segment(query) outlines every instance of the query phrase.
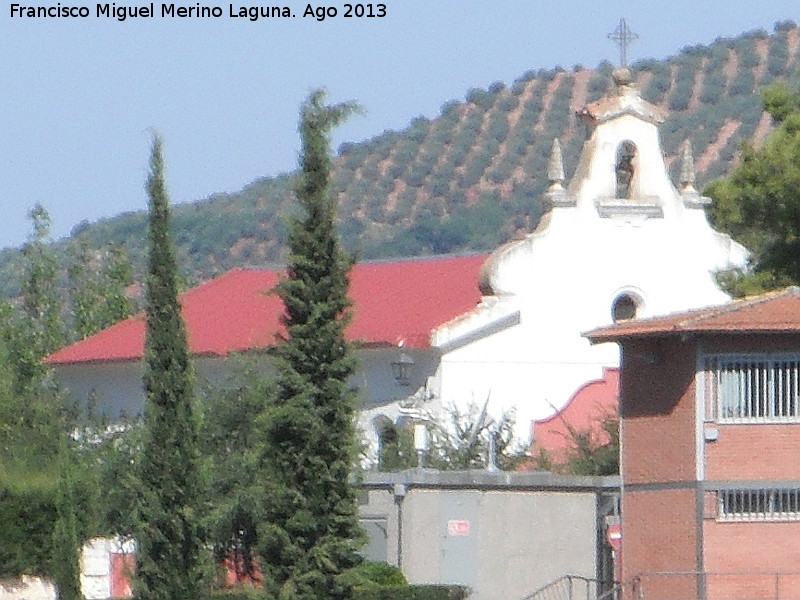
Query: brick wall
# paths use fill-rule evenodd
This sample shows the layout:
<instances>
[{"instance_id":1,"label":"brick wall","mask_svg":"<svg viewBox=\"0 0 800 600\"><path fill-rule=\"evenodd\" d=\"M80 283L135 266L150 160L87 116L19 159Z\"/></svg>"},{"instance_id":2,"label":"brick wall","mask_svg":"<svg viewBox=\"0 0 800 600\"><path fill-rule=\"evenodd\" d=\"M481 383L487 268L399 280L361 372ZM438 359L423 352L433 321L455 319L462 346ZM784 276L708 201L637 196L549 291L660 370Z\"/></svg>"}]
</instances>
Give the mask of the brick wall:
<instances>
[{"instance_id":1,"label":"brick wall","mask_svg":"<svg viewBox=\"0 0 800 600\"><path fill-rule=\"evenodd\" d=\"M797 449L800 448L800 424L790 424L712 424L720 432L717 441L705 442L706 468L706 479L711 481L730 480L759 480L800 479L800 462Z\"/></svg>"},{"instance_id":2,"label":"brick wall","mask_svg":"<svg viewBox=\"0 0 800 600\"><path fill-rule=\"evenodd\" d=\"M671 571L695 571L697 566L696 506L695 493L695 426L694 377L696 361L693 346L676 339L630 341L624 345L621 378L622 453L623 491L622 497L623 579L628 580L644 572ZM684 582L668 584L674 594L678 585L681 598L691 598L697 589L692 578ZM654 593L660 584L651 582L650 593Z\"/></svg>"},{"instance_id":3,"label":"brick wall","mask_svg":"<svg viewBox=\"0 0 800 600\"><path fill-rule=\"evenodd\" d=\"M620 410L623 421L622 465L625 484L661 482L694 481L695 477L695 423L694 378L696 363L694 346L676 340L662 339L631 342L624 344L621 378Z\"/></svg>"},{"instance_id":4,"label":"brick wall","mask_svg":"<svg viewBox=\"0 0 800 600\"><path fill-rule=\"evenodd\" d=\"M739 572L744 571L759 572L796 571L800 570L800 522L720 522L708 519L704 523L704 549L706 570L710 572Z\"/></svg>"},{"instance_id":5,"label":"brick wall","mask_svg":"<svg viewBox=\"0 0 800 600\"><path fill-rule=\"evenodd\" d=\"M643 573L669 571L696 571L697 538L695 530L695 491L690 489L669 489L653 491L629 491L623 487L622 508L622 560L623 580L628 581ZM679 598L693 597L681 594Z\"/></svg>"},{"instance_id":6,"label":"brick wall","mask_svg":"<svg viewBox=\"0 0 800 600\"><path fill-rule=\"evenodd\" d=\"M626 580L641 574L640 585L648 600L663 598L695 598L699 588L706 587L709 599L722 600L748 598L800 598L800 522L717 522L715 492L703 494L702 521L698 522L695 487L696 409L694 377L696 368L697 338L624 340L621 376L622 454L623 492L622 496L623 576ZM723 424L707 422L706 429L717 428L717 439L704 443L705 483L711 487L737 481L771 481L770 487L800 479L800 462L796 456L800 443L800 424ZM793 352L800 349L800 336L748 336L701 337L700 346L707 352ZM697 563L698 547L703 551L702 564ZM704 568L704 578L689 573ZM698 541L698 528L702 529L702 539Z\"/></svg>"}]
</instances>

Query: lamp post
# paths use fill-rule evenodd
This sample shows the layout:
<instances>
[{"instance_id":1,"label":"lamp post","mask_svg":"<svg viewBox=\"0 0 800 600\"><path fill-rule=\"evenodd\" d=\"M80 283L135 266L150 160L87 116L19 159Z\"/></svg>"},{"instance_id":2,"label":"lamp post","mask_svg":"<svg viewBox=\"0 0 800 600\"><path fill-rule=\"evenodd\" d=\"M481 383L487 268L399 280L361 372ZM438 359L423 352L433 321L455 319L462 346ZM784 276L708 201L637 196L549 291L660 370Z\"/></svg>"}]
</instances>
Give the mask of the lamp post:
<instances>
[{"instance_id":1,"label":"lamp post","mask_svg":"<svg viewBox=\"0 0 800 600\"><path fill-rule=\"evenodd\" d=\"M391 363L392 371L395 379L400 386L409 386L411 375L415 362L413 358L409 354L402 350L401 350L397 359Z\"/></svg>"}]
</instances>

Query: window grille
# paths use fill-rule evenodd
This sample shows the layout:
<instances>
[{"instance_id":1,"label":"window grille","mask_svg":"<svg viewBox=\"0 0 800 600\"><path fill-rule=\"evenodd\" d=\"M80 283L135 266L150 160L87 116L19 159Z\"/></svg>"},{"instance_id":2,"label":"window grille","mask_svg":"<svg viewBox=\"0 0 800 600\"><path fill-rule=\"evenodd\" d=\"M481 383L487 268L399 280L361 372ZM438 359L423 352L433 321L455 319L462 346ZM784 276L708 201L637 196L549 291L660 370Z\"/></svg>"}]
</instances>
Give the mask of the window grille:
<instances>
[{"instance_id":1,"label":"window grille","mask_svg":"<svg viewBox=\"0 0 800 600\"><path fill-rule=\"evenodd\" d=\"M718 503L718 515L720 520L737 521L745 521L764 520L768 521L781 520L800 520L800 489L787 489L777 488L775 489L739 489L721 490L717 491Z\"/></svg>"},{"instance_id":2,"label":"window grille","mask_svg":"<svg viewBox=\"0 0 800 600\"><path fill-rule=\"evenodd\" d=\"M800 357L795 356L761 355L746 356L738 355L714 355L705 358L704 372L705 396L708 419L725 422L800 421Z\"/></svg>"}]
</instances>

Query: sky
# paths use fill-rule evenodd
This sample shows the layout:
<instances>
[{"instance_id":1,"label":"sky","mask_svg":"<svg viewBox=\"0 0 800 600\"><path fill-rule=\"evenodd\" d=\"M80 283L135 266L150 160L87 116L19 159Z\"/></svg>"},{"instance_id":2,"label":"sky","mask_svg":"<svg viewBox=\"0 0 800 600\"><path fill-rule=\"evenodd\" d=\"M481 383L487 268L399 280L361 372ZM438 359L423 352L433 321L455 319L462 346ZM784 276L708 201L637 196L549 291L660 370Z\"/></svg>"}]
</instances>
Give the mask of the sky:
<instances>
[{"instance_id":1,"label":"sky","mask_svg":"<svg viewBox=\"0 0 800 600\"><path fill-rule=\"evenodd\" d=\"M344 17L346 2L311 3L311 8L334 7L338 15L321 20L303 15L309 3L300 0L188 1L175 6L221 7L221 18L161 17L161 5L171 3L154 1L155 17L124 20L95 16L97 3L86 0L0 0L0 248L22 244L31 232L26 213L39 202L52 214L54 237L66 237L76 224L147 207L144 183L153 131L163 136L169 190L174 203L192 202L219 192L235 192L256 179L295 169L299 146L297 123L299 106L313 88L326 87L331 101L357 100L366 111L334 131L333 150L345 141L363 141L389 130L403 129L416 116L435 118L446 101L463 99L470 88L485 88L497 81L509 84L529 70L596 66L603 60L619 63L619 49L608 37L622 17L639 37L629 48L628 61L673 56L686 47L760 28L772 32L775 21L800 20L797 0L762 0L755 2L704 0L645 1L606 0L384 0L385 17ZM11 17L12 2L29 6L87 7L89 18ZM251 6L287 6L295 17L250 19L229 17L229 11ZM149 5L143 0L117 0L116 5Z\"/></svg>"}]
</instances>

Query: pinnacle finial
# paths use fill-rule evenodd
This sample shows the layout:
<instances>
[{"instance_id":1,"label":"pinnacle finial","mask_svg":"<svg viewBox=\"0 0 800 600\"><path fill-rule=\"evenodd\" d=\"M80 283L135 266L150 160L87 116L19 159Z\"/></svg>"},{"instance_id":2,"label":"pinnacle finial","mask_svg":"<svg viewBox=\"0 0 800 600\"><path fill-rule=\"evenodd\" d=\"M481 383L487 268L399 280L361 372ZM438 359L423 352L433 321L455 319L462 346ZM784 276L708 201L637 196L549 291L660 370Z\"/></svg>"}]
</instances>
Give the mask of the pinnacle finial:
<instances>
[{"instance_id":1,"label":"pinnacle finial","mask_svg":"<svg viewBox=\"0 0 800 600\"><path fill-rule=\"evenodd\" d=\"M558 138L554 138L551 154L548 166L548 178L551 183L550 189L562 189L562 183L565 177L564 172L562 152L559 139Z\"/></svg>"},{"instance_id":2,"label":"pinnacle finial","mask_svg":"<svg viewBox=\"0 0 800 600\"><path fill-rule=\"evenodd\" d=\"M681 165L679 177L679 184L681 192L696 192L694 185L696 178L691 141L688 138L683 145L681 156Z\"/></svg>"}]
</instances>

